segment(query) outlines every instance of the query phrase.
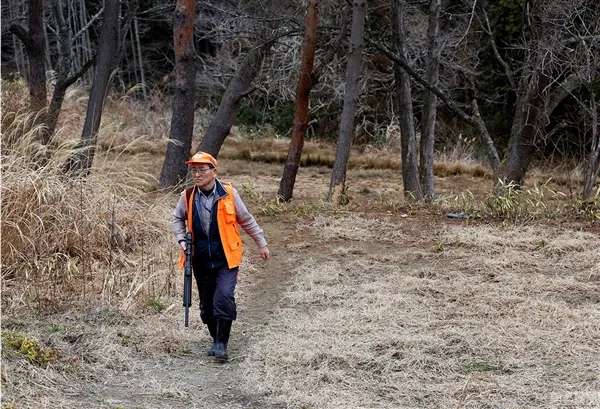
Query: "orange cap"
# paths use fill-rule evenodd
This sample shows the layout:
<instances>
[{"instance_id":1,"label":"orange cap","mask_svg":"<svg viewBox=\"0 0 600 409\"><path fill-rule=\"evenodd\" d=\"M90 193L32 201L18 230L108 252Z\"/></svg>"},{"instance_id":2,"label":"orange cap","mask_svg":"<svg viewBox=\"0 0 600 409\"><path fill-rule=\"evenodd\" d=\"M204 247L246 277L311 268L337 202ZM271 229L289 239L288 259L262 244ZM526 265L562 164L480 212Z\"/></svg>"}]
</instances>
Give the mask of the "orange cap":
<instances>
[{"instance_id":1,"label":"orange cap","mask_svg":"<svg viewBox=\"0 0 600 409\"><path fill-rule=\"evenodd\" d=\"M209 164L213 166L215 168L217 168L217 160L211 155L207 153L200 151L198 151L198 152L194 154L190 160L185 162L186 164L194 166L196 165L203 164Z\"/></svg>"}]
</instances>

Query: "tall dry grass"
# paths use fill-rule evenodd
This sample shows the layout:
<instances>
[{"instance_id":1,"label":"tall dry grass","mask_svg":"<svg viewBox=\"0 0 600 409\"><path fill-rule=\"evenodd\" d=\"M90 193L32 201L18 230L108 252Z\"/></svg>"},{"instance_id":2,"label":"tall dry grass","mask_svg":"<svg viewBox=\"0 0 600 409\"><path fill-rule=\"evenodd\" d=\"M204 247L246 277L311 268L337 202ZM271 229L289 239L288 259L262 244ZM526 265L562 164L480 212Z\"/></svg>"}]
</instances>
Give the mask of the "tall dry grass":
<instances>
[{"instance_id":1,"label":"tall dry grass","mask_svg":"<svg viewBox=\"0 0 600 409\"><path fill-rule=\"evenodd\" d=\"M172 204L168 197L151 194L157 182L152 175L139 171L139 162L147 161L147 155L142 147L138 156L129 156L124 166L108 159L104 153L99 153L90 175L84 179L69 179L61 172L64 161L71 154L74 139L63 138L74 116L74 108L68 104L65 108L64 128L60 128L55 139L55 148L50 152L36 141L36 129L26 128L32 117L21 110L11 111L5 104L3 114L1 162L2 176L1 191L1 217L2 303L5 312L24 307L47 311L61 308L72 301L85 299L86 303L117 302L128 309L135 304L135 296L152 288L156 291L163 291L170 286L171 261L174 257L169 235L170 228L169 221ZM105 121L100 132L100 140L115 140L121 132L109 121ZM114 144L112 151L117 157L140 139L130 139L128 143ZM40 156L50 159L40 165Z\"/></svg>"},{"instance_id":2,"label":"tall dry grass","mask_svg":"<svg viewBox=\"0 0 600 409\"><path fill-rule=\"evenodd\" d=\"M41 130L38 119L44 112L34 113L30 113L29 102L29 97L26 91L26 85L23 80L15 81L2 81L0 82L1 92L0 107L1 119L0 123L2 136L2 145L9 144L18 140L23 134L28 134L32 137L38 136Z\"/></svg>"}]
</instances>

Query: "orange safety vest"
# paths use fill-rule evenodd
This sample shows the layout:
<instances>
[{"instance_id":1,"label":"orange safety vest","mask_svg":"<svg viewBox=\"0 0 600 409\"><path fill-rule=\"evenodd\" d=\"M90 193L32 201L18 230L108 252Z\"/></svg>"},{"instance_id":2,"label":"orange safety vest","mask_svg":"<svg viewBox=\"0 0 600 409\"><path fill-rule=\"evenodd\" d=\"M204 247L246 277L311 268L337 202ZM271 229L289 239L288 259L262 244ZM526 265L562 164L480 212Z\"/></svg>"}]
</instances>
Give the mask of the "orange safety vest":
<instances>
[{"instance_id":1,"label":"orange safety vest","mask_svg":"<svg viewBox=\"0 0 600 409\"><path fill-rule=\"evenodd\" d=\"M240 266L242 259L242 242L236 217L233 187L229 184L221 183L228 194L218 200L217 209L217 221L219 233L229 269ZM195 188L185 190L187 221L188 230L192 232L192 243L193 241L193 232L191 228L192 224L193 214L192 210L195 191ZM185 264L185 255L182 250L179 262L179 268L183 268Z\"/></svg>"}]
</instances>

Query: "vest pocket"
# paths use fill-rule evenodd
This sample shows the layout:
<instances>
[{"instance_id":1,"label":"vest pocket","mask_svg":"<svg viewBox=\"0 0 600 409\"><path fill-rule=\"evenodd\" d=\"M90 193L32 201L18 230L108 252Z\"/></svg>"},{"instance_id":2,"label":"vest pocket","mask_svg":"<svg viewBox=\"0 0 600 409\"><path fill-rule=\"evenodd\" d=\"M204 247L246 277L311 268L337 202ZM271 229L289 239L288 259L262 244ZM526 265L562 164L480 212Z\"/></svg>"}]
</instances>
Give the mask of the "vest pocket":
<instances>
[{"instance_id":1,"label":"vest pocket","mask_svg":"<svg viewBox=\"0 0 600 409\"><path fill-rule=\"evenodd\" d=\"M240 241L232 241L229 243L231 251L232 250L236 250L240 247L241 243Z\"/></svg>"},{"instance_id":2,"label":"vest pocket","mask_svg":"<svg viewBox=\"0 0 600 409\"><path fill-rule=\"evenodd\" d=\"M225 207L225 218L227 223L232 223L236 221L235 204L232 202L227 201L224 203Z\"/></svg>"}]
</instances>

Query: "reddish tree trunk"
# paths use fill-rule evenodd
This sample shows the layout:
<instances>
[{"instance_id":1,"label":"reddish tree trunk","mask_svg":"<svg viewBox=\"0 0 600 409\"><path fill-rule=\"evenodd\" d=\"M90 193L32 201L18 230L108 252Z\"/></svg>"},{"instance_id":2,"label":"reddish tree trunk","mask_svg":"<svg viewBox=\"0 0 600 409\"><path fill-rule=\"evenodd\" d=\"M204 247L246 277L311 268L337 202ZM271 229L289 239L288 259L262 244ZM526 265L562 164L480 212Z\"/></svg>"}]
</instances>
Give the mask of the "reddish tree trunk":
<instances>
[{"instance_id":1,"label":"reddish tree trunk","mask_svg":"<svg viewBox=\"0 0 600 409\"><path fill-rule=\"evenodd\" d=\"M315 49L317 40L318 14L318 0L308 0L307 9L305 20L305 30L303 42L301 50L301 61L299 77L296 93L296 98L294 126L287 157L284 167L278 194L280 199L286 201L292 200L293 190L299 166L306 132L309 120L309 96L312 86L311 74L313 69Z\"/></svg>"},{"instance_id":2,"label":"reddish tree trunk","mask_svg":"<svg viewBox=\"0 0 600 409\"><path fill-rule=\"evenodd\" d=\"M181 184L185 180L187 173L187 166L185 162L189 157L192 143L195 105L195 77L196 73L195 60L195 48L193 39L196 8L196 0L177 0L174 16L174 36L176 85L173 98L173 111L171 124L170 139L160 177L159 188L163 189Z\"/></svg>"}]
</instances>

